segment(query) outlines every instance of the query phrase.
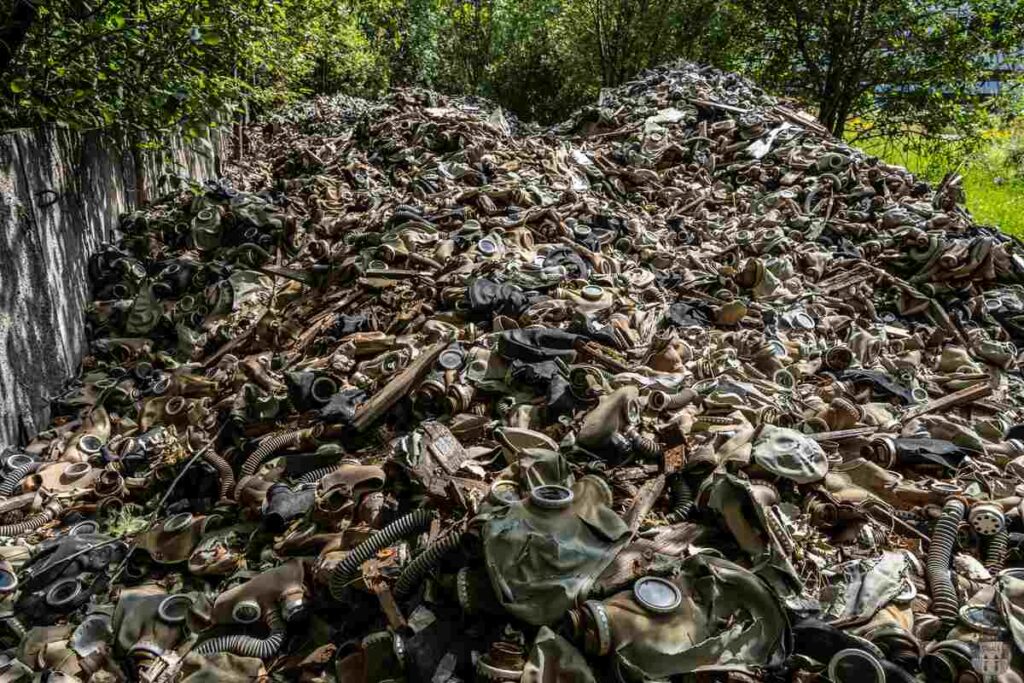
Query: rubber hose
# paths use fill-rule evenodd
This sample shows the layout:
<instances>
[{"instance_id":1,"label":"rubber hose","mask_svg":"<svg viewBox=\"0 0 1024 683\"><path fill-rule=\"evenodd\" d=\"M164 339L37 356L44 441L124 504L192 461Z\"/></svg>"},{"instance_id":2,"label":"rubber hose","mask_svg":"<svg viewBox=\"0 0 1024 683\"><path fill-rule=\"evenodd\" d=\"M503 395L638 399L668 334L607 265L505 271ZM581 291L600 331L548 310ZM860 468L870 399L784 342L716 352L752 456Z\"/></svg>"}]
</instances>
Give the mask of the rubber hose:
<instances>
[{"instance_id":1,"label":"rubber hose","mask_svg":"<svg viewBox=\"0 0 1024 683\"><path fill-rule=\"evenodd\" d=\"M267 624L271 632L267 637L262 639L246 635L230 635L213 638L200 644L195 648L195 652L202 655L206 655L221 652L226 652L244 657L253 657L266 660L277 654L283 644L285 636L285 626L276 609L269 612L266 619Z\"/></svg>"},{"instance_id":2,"label":"rubber hose","mask_svg":"<svg viewBox=\"0 0 1024 683\"><path fill-rule=\"evenodd\" d=\"M331 572L329 585L332 596L339 599L351 577L362 564L380 550L411 534L425 530L435 518L435 512L420 509L398 519L374 534L353 549Z\"/></svg>"},{"instance_id":3,"label":"rubber hose","mask_svg":"<svg viewBox=\"0 0 1024 683\"><path fill-rule=\"evenodd\" d=\"M302 430L282 432L267 437L246 460L241 469L243 478L254 474L263 463L279 450L287 446L296 444L302 436Z\"/></svg>"},{"instance_id":4,"label":"rubber hose","mask_svg":"<svg viewBox=\"0 0 1024 683\"><path fill-rule=\"evenodd\" d=\"M47 506L42 512L35 516L21 522L15 524L0 526L0 537L18 537L36 529L48 523L57 517L61 513L62 509L58 501L47 505Z\"/></svg>"},{"instance_id":5,"label":"rubber hose","mask_svg":"<svg viewBox=\"0 0 1024 683\"><path fill-rule=\"evenodd\" d=\"M447 554L460 545L462 538L462 533L454 533L436 541L421 552L402 572L395 586L394 592L396 597L403 598L410 594L422 581L428 572L435 568L439 561Z\"/></svg>"},{"instance_id":6,"label":"rubber hose","mask_svg":"<svg viewBox=\"0 0 1024 683\"><path fill-rule=\"evenodd\" d=\"M40 463L36 462L31 462L12 469L3 479L2 483L0 483L0 496L5 498L11 496L17 485L29 474L33 473L40 467Z\"/></svg>"},{"instance_id":7,"label":"rubber hose","mask_svg":"<svg viewBox=\"0 0 1024 683\"><path fill-rule=\"evenodd\" d=\"M324 477L338 470L340 466L334 465L313 470L304 474L296 480L299 485L304 484L317 483Z\"/></svg>"},{"instance_id":8,"label":"rubber hose","mask_svg":"<svg viewBox=\"0 0 1024 683\"><path fill-rule=\"evenodd\" d=\"M19 640L23 640L27 633L27 631L19 618L13 614L2 618L2 620Z\"/></svg>"},{"instance_id":9,"label":"rubber hose","mask_svg":"<svg viewBox=\"0 0 1024 683\"><path fill-rule=\"evenodd\" d=\"M646 437L640 434L634 434L632 439L633 453L644 459L650 460L659 458L662 453L662 449L659 443L651 438Z\"/></svg>"},{"instance_id":10,"label":"rubber hose","mask_svg":"<svg viewBox=\"0 0 1024 683\"><path fill-rule=\"evenodd\" d=\"M688 518L691 509L693 504L693 495L691 487L681 475L676 475L672 479L669 485L669 495L671 510L667 517L668 521L673 524L683 521Z\"/></svg>"},{"instance_id":11,"label":"rubber hose","mask_svg":"<svg viewBox=\"0 0 1024 683\"><path fill-rule=\"evenodd\" d=\"M993 575L1004 569L1009 549L1009 534L1005 528L993 536L989 538L985 544L983 555L983 563L986 569Z\"/></svg>"},{"instance_id":12,"label":"rubber hose","mask_svg":"<svg viewBox=\"0 0 1024 683\"><path fill-rule=\"evenodd\" d=\"M235 480L233 471L230 465L226 460L210 450L204 452L203 459L214 467L218 474L220 482L220 498L223 500L229 500L234 498Z\"/></svg>"},{"instance_id":13,"label":"rubber hose","mask_svg":"<svg viewBox=\"0 0 1024 683\"><path fill-rule=\"evenodd\" d=\"M957 499L950 499L944 506L933 532L927 555L927 576L932 598L932 612L948 627L956 625L959 615L959 598L953 583L951 568L952 555L957 538L958 527L965 514L966 508L964 503Z\"/></svg>"},{"instance_id":14,"label":"rubber hose","mask_svg":"<svg viewBox=\"0 0 1024 683\"><path fill-rule=\"evenodd\" d=\"M810 214L814 201L821 192L822 186L815 184L808 192L805 198L804 205L804 214Z\"/></svg>"}]
</instances>

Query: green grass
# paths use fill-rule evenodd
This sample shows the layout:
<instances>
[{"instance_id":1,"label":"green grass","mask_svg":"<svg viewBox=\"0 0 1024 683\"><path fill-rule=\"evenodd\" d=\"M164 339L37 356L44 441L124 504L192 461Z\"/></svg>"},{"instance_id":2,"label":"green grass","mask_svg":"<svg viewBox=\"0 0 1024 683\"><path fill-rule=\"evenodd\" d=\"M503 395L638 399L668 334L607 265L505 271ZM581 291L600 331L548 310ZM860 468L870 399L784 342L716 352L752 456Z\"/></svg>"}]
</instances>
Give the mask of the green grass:
<instances>
[{"instance_id":1,"label":"green grass","mask_svg":"<svg viewBox=\"0 0 1024 683\"><path fill-rule=\"evenodd\" d=\"M947 170L958 170L962 174L967 207L978 223L995 225L1008 232L1024 238L1024 126L1018 124L1012 128L987 132L978 151L965 158L954 151L952 144L948 150L937 148L926 152L915 148L909 140L869 140L855 145L888 161L905 167L917 175L933 182L939 181Z\"/></svg>"}]
</instances>

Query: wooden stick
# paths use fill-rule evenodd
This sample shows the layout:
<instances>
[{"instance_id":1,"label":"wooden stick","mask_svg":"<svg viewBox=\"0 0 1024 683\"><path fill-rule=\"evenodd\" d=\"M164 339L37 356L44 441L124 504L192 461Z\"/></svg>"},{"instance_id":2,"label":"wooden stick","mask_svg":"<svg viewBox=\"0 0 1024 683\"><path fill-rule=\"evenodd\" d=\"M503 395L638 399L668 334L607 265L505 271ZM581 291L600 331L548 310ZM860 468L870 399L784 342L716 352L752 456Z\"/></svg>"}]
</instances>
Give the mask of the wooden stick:
<instances>
[{"instance_id":1,"label":"wooden stick","mask_svg":"<svg viewBox=\"0 0 1024 683\"><path fill-rule=\"evenodd\" d=\"M364 431L426 375L441 353L450 342L446 339L436 343L427 349L418 357L401 373L392 379L367 402L360 407L352 423L353 428L358 432Z\"/></svg>"},{"instance_id":2,"label":"wooden stick","mask_svg":"<svg viewBox=\"0 0 1024 683\"><path fill-rule=\"evenodd\" d=\"M873 426L862 427L835 431L807 434L811 439L818 442L825 441L840 441L863 436L867 436L876 432L878 428Z\"/></svg>"},{"instance_id":3,"label":"wooden stick","mask_svg":"<svg viewBox=\"0 0 1024 683\"><path fill-rule=\"evenodd\" d=\"M909 420L937 410L942 410L959 405L971 403L980 399L986 398L993 393L993 388L987 384L982 384L977 386L969 387L930 401L909 411L903 420Z\"/></svg>"}]
</instances>

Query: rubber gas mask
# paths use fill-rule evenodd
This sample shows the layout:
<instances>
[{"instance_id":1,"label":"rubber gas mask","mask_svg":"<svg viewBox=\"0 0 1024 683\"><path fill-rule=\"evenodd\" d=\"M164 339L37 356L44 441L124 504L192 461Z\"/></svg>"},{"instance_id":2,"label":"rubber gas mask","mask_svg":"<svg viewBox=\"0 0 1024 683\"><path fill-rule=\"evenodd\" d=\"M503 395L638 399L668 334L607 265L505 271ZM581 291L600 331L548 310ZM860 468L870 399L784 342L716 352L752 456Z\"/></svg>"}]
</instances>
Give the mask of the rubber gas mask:
<instances>
[{"instance_id":1,"label":"rubber gas mask","mask_svg":"<svg viewBox=\"0 0 1024 683\"><path fill-rule=\"evenodd\" d=\"M50 623L85 604L91 596L105 587L109 569L124 557L127 548L123 542L101 534L91 533L71 533L45 541L39 547L31 562L26 565L21 576L21 593L17 605L18 612L27 616L35 623Z\"/></svg>"},{"instance_id":2,"label":"rubber gas mask","mask_svg":"<svg viewBox=\"0 0 1024 683\"><path fill-rule=\"evenodd\" d=\"M213 621L218 624L250 624L265 618L268 612L279 610L285 621L291 621L301 616L307 606L306 572L304 563L298 559L293 559L273 569L258 574L246 582L226 591L217 597L212 610Z\"/></svg>"},{"instance_id":3,"label":"rubber gas mask","mask_svg":"<svg viewBox=\"0 0 1024 683\"><path fill-rule=\"evenodd\" d=\"M505 609L520 619L537 625L554 623L582 596L605 567L612 561L621 541L628 537L628 527L611 509L612 495L606 483L597 477L585 476L570 488L560 484L542 484L533 486L526 500L510 500L506 505L498 505L484 515L482 531L487 568L495 593Z\"/></svg>"},{"instance_id":4,"label":"rubber gas mask","mask_svg":"<svg viewBox=\"0 0 1024 683\"><path fill-rule=\"evenodd\" d=\"M768 585L748 570L710 554L699 554L681 561L678 571L671 579L650 575L637 580L631 588L602 601L588 601L570 615L579 641L589 654L603 656L613 656L621 678L628 681L657 680L688 673L713 671L746 670L778 664L786 657L790 639L788 624L782 607Z\"/></svg>"},{"instance_id":5,"label":"rubber gas mask","mask_svg":"<svg viewBox=\"0 0 1024 683\"><path fill-rule=\"evenodd\" d=\"M190 634L206 627L206 618L202 615L209 607L207 600L197 593L185 593L169 594L157 586L148 585L122 592L110 622L115 636L115 647L118 652L129 657L137 669L142 669L173 652L183 644Z\"/></svg>"}]
</instances>

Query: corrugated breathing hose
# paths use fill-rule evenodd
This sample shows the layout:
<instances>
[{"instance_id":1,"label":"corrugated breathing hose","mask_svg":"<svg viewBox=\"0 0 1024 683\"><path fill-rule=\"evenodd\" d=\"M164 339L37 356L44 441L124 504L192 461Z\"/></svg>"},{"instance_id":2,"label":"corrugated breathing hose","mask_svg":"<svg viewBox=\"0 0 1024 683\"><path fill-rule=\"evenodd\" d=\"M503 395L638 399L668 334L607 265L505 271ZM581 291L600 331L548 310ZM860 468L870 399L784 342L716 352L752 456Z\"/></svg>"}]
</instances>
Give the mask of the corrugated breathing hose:
<instances>
[{"instance_id":1,"label":"corrugated breathing hose","mask_svg":"<svg viewBox=\"0 0 1024 683\"><path fill-rule=\"evenodd\" d=\"M958 527L966 512L966 506L961 500L953 498L946 502L933 531L927 555L927 578L932 597L932 612L948 627L955 625L959 617L959 598L953 582L951 570L952 555L957 538Z\"/></svg>"},{"instance_id":2,"label":"corrugated breathing hose","mask_svg":"<svg viewBox=\"0 0 1024 683\"><path fill-rule=\"evenodd\" d=\"M428 572L434 569L440 560L446 555L460 545L462 538L462 533L452 533L436 541L425 549L411 561L403 571L395 585L394 593L396 597L403 598L409 595L422 581Z\"/></svg>"},{"instance_id":3,"label":"corrugated breathing hose","mask_svg":"<svg viewBox=\"0 0 1024 683\"><path fill-rule=\"evenodd\" d=\"M319 482L320 479L338 470L341 466L335 465L316 469L306 473L297 479L297 484L306 484Z\"/></svg>"},{"instance_id":4,"label":"corrugated breathing hose","mask_svg":"<svg viewBox=\"0 0 1024 683\"><path fill-rule=\"evenodd\" d=\"M632 451L634 455L639 455L642 459L649 460L658 459L661 455L662 449L659 443L655 440L638 433L635 433L632 437Z\"/></svg>"},{"instance_id":5,"label":"corrugated breathing hose","mask_svg":"<svg viewBox=\"0 0 1024 683\"><path fill-rule=\"evenodd\" d=\"M40 463L36 462L30 462L12 469L3 479L2 483L0 483L0 497L9 497L13 492L17 485L28 475L35 472L40 467Z\"/></svg>"},{"instance_id":6,"label":"corrugated breathing hose","mask_svg":"<svg viewBox=\"0 0 1024 683\"><path fill-rule=\"evenodd\" d=\"M677 474L673 476L669 484L669 495L671 510L667 516L668 521L673 524L686 520L688 517L693 504L693 496L692 489L683 477Z\"/></svg>"},{"instance_id":7,"label":"corrugated breathing hose","mask_svg":"<svg viewBox=\"0 0 1024 683\"><path fill-rule=\"evenodd\" d=\"M21 522L15 524L0 526L0 537L15 537L23 535L40 527L48 523L59 516L62 511L62 505L55 500L46 506L42 512L35 516Z\"/></svg>"},{"instance_id":8,"label":"corrugated breathing hose","mask_svg":"<svg viewBox=\"0 0 1024 683\"><path fill-rule=\"evenodd\" d=\"M235 480L233 471L229 463L210 449L203 454L203 459L208 463L214 467L218 474L220 483L220 495L221 499L226 500L234 499Z\"/></svg>"},{"instance_id":9,"label":"corrugated breathing hose","mask_svg":"<svg viewBox=\"0 0 1024 683\"><path fill-rule=\"evenodd\" d=\"M993 575L1001 571L1005 566L1009 550L1009 533L1005 528L994 535L987 539L984 547L983 558L983 563L986 569Z\"/></svg>"},{"instance_id":10,"label":"corrugated breathing hose","mask_svg":"<svg viewBox=\"0 0 1024 683\"><path fill-rule=\"evenodd\" d=\"M27 633L27 631L20 619L15 614L10 614L10 615L2 618L2 622L7 625L17 638L23 639Z\"/></svg>"},{"instance_id":11,"label":"corrugated breathing hose","mask_svg":"<svg viewBox=\"0 0 1024 683\"><path fill-rule=\"evenodd\" d=\"M398 519L374 534L353 549L331 572L329 584L331 594L336 599L340 599L349 580L362 564L380 550L411 534L418 533L428 528L437 513L433 511L420 509Z\"/></svg>"},{"instance_id":12,"label":"corrugated breathing hose","mask_svg":"<svg viewBox=\"0 0 1024 683\"><path fill-rule=\"evenodd\" d=\"M286 432L281 432L267 437L246 460L242 466L241 473L243 478L254 474L263 463L279 450L287 446L297 444L303 435L304 429Z\"/></svg>"},{"instance_id":13,"label":"corrugated breathing hose","mask_svg":"<svg viewBox=\"0 0 1024 683\"><path fill-rule=\"evenodd\" d=\"M285 624L275 608L267 613L266 621L271 633L265 638L258 638L251 636L238 634L215 637L200 644L194 650L197 654L206 655L221 652L226 652L240 656L267 659L277 654L283 644L286 632Z\"/></svg>"}]
</instances>

